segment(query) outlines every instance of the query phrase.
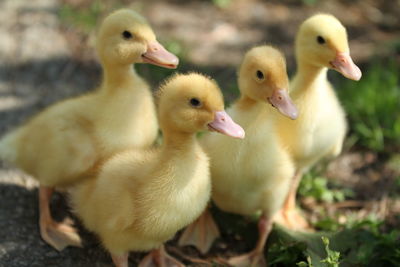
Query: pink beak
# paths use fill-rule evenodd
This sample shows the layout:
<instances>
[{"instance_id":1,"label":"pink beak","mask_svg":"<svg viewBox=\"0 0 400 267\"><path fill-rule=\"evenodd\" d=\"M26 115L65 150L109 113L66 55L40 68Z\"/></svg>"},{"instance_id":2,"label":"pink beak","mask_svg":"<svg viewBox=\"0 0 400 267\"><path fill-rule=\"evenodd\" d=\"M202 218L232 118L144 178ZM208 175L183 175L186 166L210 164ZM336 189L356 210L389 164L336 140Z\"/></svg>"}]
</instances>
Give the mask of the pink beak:
<instances>
[{"instance_id":1,"label":"pink beak","mask_svg":"<svg viewBox=\"0 0 400 267\"><path fill-rule=\"evenodd\" d=\"M242 127L234 122L230 116L224 111L216 111L214 121L208 124L209 129L226 135L232 137L242 139L245 137L245 133Z\"/></svg>"},{"instance_id":2,"label":"pink beak","mask_svg":"<svg viewBox=\"0 0 400 267\"><path fill-rule=\"evenodd\" d=\"M143 62L148 63L162 67L167 68L174 69L178 66L179 62L179 60L176 56L165 49L160 43L156 41L151 41L153 42L148 43L147 50L142 56Z\"/></svg>"},{"instance_id":3,"label":"pink beak","mask_svg":"<svg viewBox=\"0 0 400 267\"><path fill-rule=\"evenodd\" d=\"M334 69L341 73L341 74L347 78L358 81L361 78L362 74L360 69L354 63L349 53L350 52L338 52L335 59L332 61L330 63Z\"/></svg>"},{"instance_id":4,"label":"pink beak","mask_svg":"<svg viewBox=\"0 0 400 267\"><path fill-rule=\"evenodd\" d=\"M275 91L274 89L272 96L268 99L269 103L275 107L279 112L293 120L295 120L298 116L298 111L296 107L292 101L289 95L288 90L282 89L276 89Z\"/></svg>"}]
</instances>

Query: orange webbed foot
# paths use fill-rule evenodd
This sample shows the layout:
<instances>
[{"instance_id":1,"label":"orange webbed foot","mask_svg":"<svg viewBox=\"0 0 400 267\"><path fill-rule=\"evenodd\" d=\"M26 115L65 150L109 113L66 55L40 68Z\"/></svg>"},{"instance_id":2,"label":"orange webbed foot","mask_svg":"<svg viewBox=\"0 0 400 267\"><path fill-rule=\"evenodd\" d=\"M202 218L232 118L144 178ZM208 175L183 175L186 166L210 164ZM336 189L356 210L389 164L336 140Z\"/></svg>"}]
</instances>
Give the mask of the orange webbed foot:
<instances>
[{"instance_id":1,"label":"orange webbed foot","mask_svg":"<svg viewBox=\"0 0 400 267\"><path fill-rule=\"evenodd\" d=\"M302 216L301 212L294 208L295 209L282 209L277 215L275 219L275 222L282 225L287 228L292 230L299 231L309 231L312 229L310 225L306 219Z\"/></svg>"},{"instance_id":2,"label":"orange webbed foot","mask_svg":"<svg viewBox=\"0 0 400 267\"><path fill-rule=\"evenodd\" d=\"M45 221L41 220L40 223L40 231L42 239L57 250L60 251L64 249L65 247L70 246L82 247L81 239L76 229L67 223L66 222L60 223L50 220Z\"/></svg>"},{"instance_id":3,"label":"orange webbed foot","mask_svg":"<svg viewBox=\"0 0 400 267\"><path fill-rule=\"evenodd\" d=\"M160 249L154 250L144 257L140 263L139 263L138 267L185 267L185 265L180 262L176 259L169 255L165 250L163 246Z\"/></svg>"},{"instance_id":4,"label":"orange webbed foot","mask_svg":"<svg viewBox=\"0 0 400 267\"><path fill-rule=\"evenodd\" d=\"M195 246L203 255L208 252L216 238L218 238L220 235L218 228L215 222L212 217L211 213L207 209L199 218L185 229L181 236L179 240L179 246L191 245Z\"/></svg>"}]
</instances>

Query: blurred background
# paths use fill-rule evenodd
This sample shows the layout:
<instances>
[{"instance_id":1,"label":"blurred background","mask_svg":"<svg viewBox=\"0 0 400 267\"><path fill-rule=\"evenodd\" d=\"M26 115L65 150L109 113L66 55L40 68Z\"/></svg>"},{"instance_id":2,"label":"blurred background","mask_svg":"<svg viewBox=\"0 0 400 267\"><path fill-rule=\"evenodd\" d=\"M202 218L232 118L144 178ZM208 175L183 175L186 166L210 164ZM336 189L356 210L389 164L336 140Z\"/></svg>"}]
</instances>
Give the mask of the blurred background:
<instances>
[{"instance_id":1,"label":"blurred background","mask_svg":"<svg viewBox=\"0 0 400 267\"><path fill-rule=\"evenodd\" d=\"M330 70L329 76L348 115L350 129L343 153L335 160L321 163L305 176L301 184L299 197L302 208L316 230L313 234L290 233L278 227L274 231L269 243L267 254L270 266L335 266L325 260L336 251L340 251L340 266L400 266L399 202L400 184L400 35L400 0L167 0L96 1L82 0L0 0L0 136L54 102L92 90L100 83L101 71L94 49L96 27L109 12L120 7L130 7L138 11L148 19L160 41L169 50L179 56L181 61L178 71L195 70L209 75L217 80L222 88L228 105L238 94L236 82L236 70L246 50L256 45L267 43L280 48L286 55L290 77L295 72L294 40L299 24L309 16L318 12L327 12L336 16L347 28L353 60L364 71L360 82L350 81ZM37 182L2 162L0 168L0 266L110 266L110 260L91 235L83 231L88 240L85 249L70 248L58 254L40 240L37 224ZM224 235L205 258L229 255L248 250L253 246L255 237L254 218L241 218L214 210ZM135 68L156 88L159 83L174 71L139 63ZM185 260L185 255L200 257L194 249L186 248L183 254L175 250L171 252ZM58 194L53 204L66 207L64 199ZM330 247L325 248L320 236L330 237ZM134 254L131 258L133 266L141 255ZM57 214L60 219L66 214Z\"/></svg>"}]
</instances>

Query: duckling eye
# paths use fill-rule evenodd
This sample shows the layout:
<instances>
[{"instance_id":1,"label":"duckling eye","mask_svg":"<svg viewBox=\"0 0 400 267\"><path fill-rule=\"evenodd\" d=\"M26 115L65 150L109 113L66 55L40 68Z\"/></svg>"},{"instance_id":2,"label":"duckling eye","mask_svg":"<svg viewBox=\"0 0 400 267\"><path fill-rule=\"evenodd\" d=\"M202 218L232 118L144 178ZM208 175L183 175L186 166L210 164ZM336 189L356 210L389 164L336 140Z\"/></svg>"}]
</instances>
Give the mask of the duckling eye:
<instances>
[{"instance_id":1,"label":"duckling eye","mask_svg":"<svg viewBox=\"0 0 400 267\"><path fill-rule=\"evenodd\" d=\"M124 39L126 39L127 40L132 38L133 36L131 32L127 31L123 31L122 35Z\"/></svg>"},{"instance_id":2,"label":"duckling eye","mask_svg":"<svg viewBox=\"0 0 400 267\"><path fill-rule=\"evenodd\" d=\"M256 76L259 80L263 80L264 79L264 75L262 71L258 70L256 72Z\"/></svg>"},{"instance_id":3,"label":"duckling eye","mask_svg":"<svg viewBox=\"0 0 400 267\"><path fill-rule=\"evenodd\" d=\"M324 44L326 42L324 38L320 36L317 36L317 42L320 44Z\"/></svg>"},{"instance_id":4,"label":"duckling eye","mask_svg":"<svg viewBox=\"0 0 400 267\"><path fill-rule=\"evenodd\" d=\"M190 105L194 107L200 107L201 105L201 101L199 99L195 98L191 98L190 101Z\"/></svg>"}]
</instances>

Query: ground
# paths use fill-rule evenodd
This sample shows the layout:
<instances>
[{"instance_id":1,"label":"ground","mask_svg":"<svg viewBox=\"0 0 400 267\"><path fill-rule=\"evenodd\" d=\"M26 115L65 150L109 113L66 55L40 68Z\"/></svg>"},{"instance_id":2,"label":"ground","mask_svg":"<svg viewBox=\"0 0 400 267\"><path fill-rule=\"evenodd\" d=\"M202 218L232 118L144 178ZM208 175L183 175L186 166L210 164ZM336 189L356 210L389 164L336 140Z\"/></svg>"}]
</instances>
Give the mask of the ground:
<instances>
[{"instance_id":1,"label":"ground","mask_svg":"<svg viewBox=\"0 0 400 267\"><path fill-rule=\"evenodd\" d=\"M391 54L390 46L399 41L400 23L400 6L392 1L316 1L315 5L305 5L306 1L287 0L283 1L234 1L226 8L219 7L211 1L169 1L135 1L133 6L144 14L153 26L161 41L178 48L185 59L182 70L200 70L216 78L225 90L224 94L230 99L237 95L235 84L235 69L246 49L260 43L271 43L282 49L287 56L290 74L294 71L293 40L299 23L312 13L319 12L329 12L335 14L348 29L350 44L354 61L362 66L367 66L372 57L394 57L398 61L399 55ZM0 136L52 103L91 90L99 83L101 71L93 51L93 29L83 30L64 18L66 6L84 8L90 5L88 1L72 0L64 1L40 0L34 1L2 0L0 7ZM2 162L0 168L0 266L9 267L36 266L111 266L110 258L100 246L96 238L81 228L86 248L70 248L58 253L40 239L37 222L37 181ZM306 198L300 200L310 221L318 220L322 208L335 217L338 210L343 210L340 220L346 220L348 213L361 218L372 212L382 219L386 219L388 227L397 223L396 218L400 205L390 196L400 171L392 166L392 161L371 151L361 151L353 148L346 151L337 159L328 164L326 176L341 184L353 188L355 195L352 200L339 202L334 205L325 205ZM240 242L241 236L229 236L217 243L209 256L225 255L249 249ZM57 195L52 203L57 219L65 218L68 209L64 197ZM161 76L153 77L150 69L141 65L141 71L155 87L160 82ZM176 250L173 241L170 249L172 253L181 258L185 256ZM132 264L141 258L141 254L132 254L131 259ZM185 248L185 254L198 256L192 248ZM238 240L238 246L233 247L231 240ZM129 1L121 1L120 6L126 5Z\"/></svg>"}]
</instances>

